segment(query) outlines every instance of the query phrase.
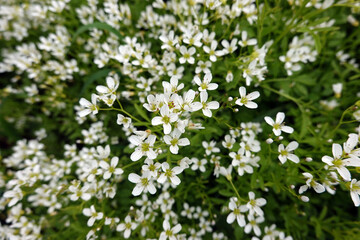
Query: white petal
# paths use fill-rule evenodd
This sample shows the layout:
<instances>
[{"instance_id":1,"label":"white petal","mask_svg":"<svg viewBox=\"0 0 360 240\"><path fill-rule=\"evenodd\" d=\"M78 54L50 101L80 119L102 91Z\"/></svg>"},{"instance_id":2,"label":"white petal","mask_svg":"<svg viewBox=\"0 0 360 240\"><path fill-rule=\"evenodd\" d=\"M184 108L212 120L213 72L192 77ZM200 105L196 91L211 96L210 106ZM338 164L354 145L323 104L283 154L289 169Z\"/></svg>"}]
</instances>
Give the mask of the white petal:
<instances>
[{"instance_id":1,"label":"white petal","mask_svg":"<svg viewBox=\"0 0 360 240\"><path fill-rule=\"evenodd\" d=\"M247 108L252 109L256 109L258 107L257 103L250 101L248 101L245 105Z\"/></svg>"},{"instance_id":2,"label":"white petal","mask_svg":"<svg viewBox=\"0 0 360 240\"><path fill-rule=\"evenodd\" d=\"M207 108L212 109L218 109L219 107L219 103L216 101L212 101L208 103L207 104Z\"/></svg>"},{"instance_id":3,"label":"white petal","mask_svg":"<svg viewBox=\"0 0 360 240\"><path fill-rule=\"evenodd\" d=\"M293 154L288 154L287 158L295 163L299 163L300 160L299 160L298 156L297 156Z\"/></svg>"},{"instance_id":4,"label":"white petal","mask_svg":"<svg viewBox=\"0 0 360 240\"><path fill-rule=\"evenodd\" d=\"M128 180L133 183L137 183L141 182L141 180L140 176L134 173L130 173L128 177Z\"/></svg>"},{"instance_id":5,"label":"white petal","mask_svg":"<svg viewBox=\"0 0 360 240\"><path fill-rule=\"evenodd\" d=\"M179 185L181 182L180 178L176 176L174 176L170 178L171 182L175 185Z\"/></svg>"},{"instance_id":6,"label":"white petal","mask_svg":"<svg viewBox=\"0 0 360 240\"><path fill-rule=\"evenodd\" d=\"M134 196L138 196L143 192L144 188L145 187L139 184L137 184L134 188L132 192L132 193Z\"/></svg>"},{"instance_id":7,"label":"white petal","mask_svg":"<svg viewBox=\"0 0 360 240\"><path fill-rule=\"evenodd\" d=\"M253 100L259 97L260 95L261 94L257 91L253 92L247 95L247 99L252 100Z\"/></svg>"},{"instance_id":8,"label":"white petal","mask_svg":"<svg viewBox=\"0 0 360 240\"><path fill-rule=\"evenodd\" d=\"M353 201L355 206L357 207L360 206L360 199L359 195L355 192L351 191L350 193L352 200Z\"/></svg>"},{"instance_id":9,"label":"white petal","mask_svg":"<svg viewBox=\"0 0 360 240\"><path fill-rule=\"evenodd\" d=\"M188 138L183 138L178 140L178 145L181 146L185 146L190 145L190 142Z\"/></svg>"},{"instance_id":10,"label":"white petal","mask_svg":"<svg viewBox=\"0 0 360 240\"><path fill-rule=\"evenodd\" d=\"M342 148L340 144L338 144L334 143L332 146L332 150L334 158L340 159L342 154Z\"/></svg>"},{"instance_id":11,"label":"white petal","mask_svg":"<svg viewBox=\"0 0 360 240\"><path fill-rule=\"evenodd\" d=\"M101 160L99 164L100 166L100 167L106 170L109 169L110 165L106 162L102 160L102 162Z\"/></svg>"},{"instance_id":12,"label":"white petal","mask_svg":"<svg viewBox=\"0 0 360 240\"><path fill-rule=\"evenodd\" d=\"M162 117L158 116L157 116L153 118L151 122L153 126L154 125L158 125L163 124Z\"/></svg>"},{"instance_id":13,"label":"white petal","mask_svg":"<svg viewBox=\"0 0 360 240\"><path fill-rule=\"evenodd\" d=\"M233 212L232 212L227 216L227 220L226 220L228 224L232 224L234 222L235 218L235 216Z\"/></svg>"},{"instance_id":14,"label":"white petal","mask_svg":"<svg viewBox=\"0 0 360 240\"><path fill-rule=\"evenodd\" d=\"M143 155L143 154L140 150L139 148L138 150L136 150L131 154L130 158L132 161L136 161L140 159Z\"/></svg>"},{"instance_id":15,"label":"white petal","mask_svg":"<svg viewBox=\"0 0 360 240\"><path fill-rule=\"evenodd\" d=\"M177 234L179 231L180 233L180 231L182 228L180 224L176 224L178 225L175 225L172 229L173 234Z\"/></svg>"},{"instance_id":16,"label":"white petal","mask_svg":"<svg viewBox=\"0 0 360 240\"><path fill-rule=\"evenodd\" d=\"M167 124L163 124L164 132L164 134L169 134L171 131L171 126L168 122Z\"/></svg>"},{"instance_id":17,"label":"white petal","mask_svg":"<svg viewBox=\"0 0 360 240\"><path fill-rule=\"evenodd\" d=\"M246 88L242 86L239 88L239 91L240 97L245 97L246 95Z\"/></svg>"},{"instance_id":18,"label":"white petal","mask_svg":"<svg viewBox=\"0 0 360 240\"><path fill-rule=\"evenodd\" d=\"M281 130L285 132L290 134L293 133L294 129L292 127L286 126L281 126Z\"/></svg>"},{"instance_id":19,"label":"white petal","mask_svg":"<svg viewBox=\"0 0 360 240\"><path fill-rule=\"evenodd\" d=\"M278 112L276 116L276 123L280 124L284 121L285 117L285 114L282 112Z\"/></svg>"},{"instance_id":20,"label":"white petal","mask_svg":"<svg viewBox=\"0 0 360 240\"><path fill-rule=\"evenodd\" d=\"M350 181L351 179L351 175L349 171L346 167L341 166L337 168L338 172L341 176L342 177L343 177L345 181Z\"/></svg>"},{"instance_id":21,"label":"white petal","mask_svg":"<svg viewBox=\"0 0 360 240\"><path fill-rule=\"evenodd\" d=\"M333 166L334 165L333 162L334 159L329 156L323 156L322 159L322 161L330 166Z\"/></svg>"},{"instance_id":22,"label":"white petal","mask_svg":"<svg viewBox=\"0 0 360 240\"><path fill-rule=\"evenodd\" d=\"M154 185L153 184L149 184L147 187L147 188L150 193L151 194L155 194L156 193L156 189Z\"/></svg>"},{"instance_id":23,"label":"white petal","mask_svg":"<svg viewBox=\"0 0 360 240\"><path fill-rule=\"evenodd\" d=\"M286 148L289 152L294 150L298 148L299 144L295 141L291 141L293 142L290 142Z\"/></svg>"},{"instance_id":24,"label":"white petal","mask_svg":"<svg viewBox=\"0 0 360 240\"><path fill-rule=\"evenodd\" d=\"M105 180L110 178L111 176L113 174L108 171L106 171L103 176L103 177Z\"/></svg>"},{"instance_id":25,"label":"white petal","mask_svg":"<svg viewBox=\"0 0 360 240\"><path fill-rule=\"evenodd\" d=\"M89 108L82 110L78 112L78 114L80 117L84 117L92 112Z\"/></svg>"},{"instance_id":26,"label":"white petal","mask_svg":"<svg viewBox=\"0 0 360 240\"><path fill-rule=\"evenodd\" d=\"M272 126L273 126L275 122L274 123L273 119L267 116L264 118L267 123Z\"/></svg>"}]
</instances>

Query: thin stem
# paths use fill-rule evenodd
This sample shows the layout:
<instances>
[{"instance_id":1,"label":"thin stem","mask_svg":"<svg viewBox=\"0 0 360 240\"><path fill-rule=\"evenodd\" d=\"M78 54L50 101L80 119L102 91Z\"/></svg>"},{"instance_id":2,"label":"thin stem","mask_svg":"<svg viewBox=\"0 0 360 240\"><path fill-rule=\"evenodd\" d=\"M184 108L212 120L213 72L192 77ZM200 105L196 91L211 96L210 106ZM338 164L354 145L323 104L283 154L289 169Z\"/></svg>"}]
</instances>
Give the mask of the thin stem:
<instances>
[{"instance_id":1,"label":"thin stem","mask_svg":"<svg viewBox=\"0 0 360 240\"><path fill-rule=\"evenodd\" d=\"M123 170L134 165L135 165L141 161L136 161L134 162L133 162L124 166L125 167L122 167Z\"/></svg>"},{"instance_id":2,"label":"thin stem","mask_svg":"<svg viewBox=\"0 0 360 240\"><path fill-rule=\"evenodd\" d=\"M233 183L231 178L227 178L229 181L232 187L236 194L239 201L240 201L240 200L245 202L247 201L240 197L240 196L238 192Z\"/></svg>"}]
</instances>

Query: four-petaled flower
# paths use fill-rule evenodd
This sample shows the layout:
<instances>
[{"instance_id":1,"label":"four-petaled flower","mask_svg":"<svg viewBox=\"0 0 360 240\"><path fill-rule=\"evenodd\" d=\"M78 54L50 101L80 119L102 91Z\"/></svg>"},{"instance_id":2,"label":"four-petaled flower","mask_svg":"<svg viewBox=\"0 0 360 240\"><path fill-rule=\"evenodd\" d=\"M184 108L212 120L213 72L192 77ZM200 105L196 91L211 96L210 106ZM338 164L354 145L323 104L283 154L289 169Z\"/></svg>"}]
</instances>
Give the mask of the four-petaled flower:
<instances>
[{"instance_id":1,"label":"four-petaled flower","mask_svg":"<svg viewBox=\"0 0 360 240\"><path fill-rule=\"evenodd\" d=\"M145 171L141 177L138 175L134 173L130 173L128 177L129 181L136 184L132 192L133 195L136 196L140 195L145 189L151 193L151 194L155 194L156 190L156 189L152 181L151 182L151 177L150 172L147 171L146 173Z\"/></svg>"},{"instance_id":2,"label":"four-petaled flower","mask_svg":"<svg viewBox=\"0 0 360 240\"><path fill-rule=\"evenodd\" d=\"M99 166L104 169L104 172L103 177L105 180L110 178L112 174L119 175L121 175L124 171L120 168L116 168L117 164L118 164L119 158L117 157L113 157L111 160L111 164L110 164L104 160L100 161Z\"/></svg>"},{"instance_id":3,"label":"four-petaled flower","mask_svg":"<svg viewBox=\"0 0 360 240\"><path fill-rule=\"evenodd\" d=\"M190 140L189 142L188 138L181 138L180 140L181 133L178 129L174 129L174 130L170 135L166 135L164 136L164 140L167 145L170 145L170 149L171 153L176 154L178 154L179 146L185 146L190 145Z\"/></svg>"},{"instance_id":4,"label":"four-petaled flower","mask_svg":"<svg viewBox=\"0 0 360 240\"><path fill-rule=\"evenodd\" d=\"M83 214L88 217L90 217L87 223L87 224L90 228L94 224L95 220L99 220L103 218L103 213L101 212L96 212L94 205L90 205L92 206L89 208L84 208L83 210Z\"/></svg>"},{"instance_id":5,"label":"four-petaled flower","mask_svg":"<svg viewBox=\"0 0 360 240\"><path fill-rule=\"evenodd\" d=\"M155 142L156 138L156 136L154 135L149 135L145 141L142 140L141 137L134 135L132 135L129 139L130 142L136 146L135 151L131 154L130 158L132 161L136 161L140 159L141 157L145 155L150 159L155 159L157 155L153 149L153 146Z\"/></svg>"},{"instance_id":6,"label":"four-petaled flower","mask_svg":"<svg viewBox=\"0 0 360 240\"><path fill-rule=\"evenodd\" d=\"M169 134L171 131L171 124L169 123L172 123L178 120L178 115L175 113L170 113L169 107L166 105L165 105L161 107L160 111L161 117L159 116L154 117L151 122L153 126L154 125L158 125L163 124L164 134Z\"/></svg>"},{"instance_id":7,"label":"four-petaled flower","mask_svg":"<svg viewBox=\"0 0 360 240\"><path fill-rule=\"evenodd\" d=\"M86 108L78 112L78 114L80 117L84 117L89 114L92 113L95 115L98 113L99 108L97 105L97 101L98 97L96 94L92 94L91 97L91 102L84 98L81 98L79 102L81 106L85 107Z\"/></svg>"},{"instance_id":8,"label":"four-petaled flower","mask_svg":"<svg viewBox=\"0 0 360 240\"><path fill-rule=\"evenodd\" d=\"M159 183L163 183L168 179L175 185L179 185L181 181L179 177L175 176L179 174L184 170L181 167L177 166L171 169L170 168L169 164L167 162L163 162L165 163L162 163L162 169L163 171L157 180Z\"/></svg>"},{"instance_id":9,"label":"four-petaled flower","mask_svg":"<svg viewBox=\"0 0 360 240\"><path fill-rule=\"evenodd\" d=\"M285 148L283 144L280 144L278 147L278 151L280 154L278 157L278 158L283 165L287 160L288 159L294 162L295 163L299 163L299 157L294 154L290 153L293 151L298 148L299 144L295 141L291 141Z\"/></svg>"},{"instance_id":10,"label":"four-petaled flower","mask_svg":"<svg viewBox=\"0 0 360 240\"><path fill-rule=\"evenodd\" d=\"M275 121L271 118L267 116L265 117L265 121L270 125L273 127L273 131L276 136L280 136L282 131L290 134L295 130L291 127L287 126L285 126L283 122L285 118L285 114L282 112L278 112L276 116L276 121L274 122Z\"/></svg>"},{"instance_id":11,"label":"four-petaled flower","mask_svg":"<svg viewBox=\"0 0 360 240\"><path fill-rule=\"evenodd\" d=\"M242 86L242 87L239 88L240 98L235 101L235 105L236 104L240 106L246 105L244 106L251 109L254 109L258 107L257 103L256 103L252 101L260 96L260 93L257 91L250 93L246 95L246 88Z\"/></svg>"}]
</instances>

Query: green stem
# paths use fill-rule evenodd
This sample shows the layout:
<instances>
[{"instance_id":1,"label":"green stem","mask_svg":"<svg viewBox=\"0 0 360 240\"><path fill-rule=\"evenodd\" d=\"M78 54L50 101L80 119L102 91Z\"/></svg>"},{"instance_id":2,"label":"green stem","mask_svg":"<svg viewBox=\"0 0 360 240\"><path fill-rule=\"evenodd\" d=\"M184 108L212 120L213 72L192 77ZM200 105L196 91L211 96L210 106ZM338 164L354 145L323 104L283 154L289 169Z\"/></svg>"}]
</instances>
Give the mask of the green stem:
<instances>
[{"instance_id":1,"label":"green stem","mask_svg":"<svg viewBox=\"0 0 360 240\"><path fill-rule=\"evenodd\" d=\"M242 198L240 196L238 192L233 183L231 178L227 178L229 181L233 189L234 190L239 201L243 201L245 202L247 201Z\"/></svg>"}]
</instances>

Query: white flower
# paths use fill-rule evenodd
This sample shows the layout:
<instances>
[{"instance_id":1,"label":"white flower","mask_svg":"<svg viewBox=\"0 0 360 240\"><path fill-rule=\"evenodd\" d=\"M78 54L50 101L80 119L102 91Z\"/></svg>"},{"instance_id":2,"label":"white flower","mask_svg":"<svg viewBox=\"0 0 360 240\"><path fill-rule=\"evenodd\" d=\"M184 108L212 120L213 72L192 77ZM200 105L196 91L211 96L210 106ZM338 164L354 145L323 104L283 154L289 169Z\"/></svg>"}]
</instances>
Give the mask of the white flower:
<instances>
[{"instance_id":1,"label":"white flower","mask_svg":"<svg viewBox=\"0 0 360 240\"><path fill-rule=\"evenodd\" d=\"M241 35L242 39L237 43L242 47L255 45L257 44L257 40L253 38L254 39L247 39L247 33L246 31L242 31Z\"/></svg>"},{"instance_id":2,"label":"white flower","mask_svg":"<svg viewBox=\"0 0 360 240\"><path fill-rule=\"evenodd\" d=\"M136 146L135 150L131 155L130 157L132 161L136 161L140 159L141 157L145 155L150 159L154 159L158 156L157 155L152 148L155 142L156 138L156 136L154 135L149 135L145 141L144 141L138 136L132 135L129 139L130 142Z\"/></svg>"},{"instance_id":3,"label":"white flower","mask_svg":"<svg viewBox=\"0 0 360 240\"><path fill-rule=\"evenodd\" d=\"M252 101L260 96L260 93L257 91L250 93L247 96L246 93L246 88L242 86L242 87L239 88L240 98L235 101L235 104L242 106L245 105L245 107L252 109L254 109L258 107L258 105L254 102Z\"/></svg>"},{"instance_id":4,"label":"white flower","mask_svg":"<svg viewBox=\"0 0 360 240\"><path fill-rule=\"evenodd\" d=\"M201 59L199 62L198 60L197 66L195 70L195 73L198 74L201 72L208 73L206 72L210 72L210 68L212 64L211 63L210 61L203 62Z\"/></svg>"},{"instance_id":5,"label":"white flower","mask_svg":"<svg viewBox=\"0 0 360 240\"><path fill-rule=\"evenodd\" d=\"M181 228L182 228L180 224L175 225L172 229L171 227L168 220L164 220L163 223L163 227L164 231L160 234L159 240L167 240L165 239L173 240L177 240L176 234L179 232L180 232Z\"/></svg>"},{"instance_id":6,"label":"white flower","mask_svg":"<svg viewBox=\"0 0 360 240\"><path fill-rule=\"evenodd\" d=\"M245 226L244 231L244 232L248 234L253 230L256 236L260 236L261 235L261 231L258 225L259 224L265 221L263 216L260 216L256 218L255 217L254 215L249 214L248 217L248 221L249 221L247 225Z\"/></svg>"},{"instance_id":7,"label":"white flower","mask_svg":"<svg viewBox=\"0 0 360 240\"><path fill-rule=\"evenodd\" d=\"M146 172L149 172L150 176L155 178L156 176L157 178L158 170L161 166L161 164L157 162L154 164L153 160L146 158L144 162L146 164L142 166L142 170Z\"/></svg>"},{"instance_id":8,"label":"white flower","mask_svg":"<svg viewBox=\"0 0 360 240\"><path fill-rule=\"evenodd\" d=\"M232 148L234 143L235 143L235 139L230 136L231 135L226 135L224 141L223 140L222 144L224 147L225 148L230 149Z\"/></svg>"},{"instance_id":9,"label":"white flower","mask_svg":"<svg viewBox=\"0 0 360 240\"><path fill-rule=\"evenodd\" d=\"M260 207L264 206L267 202L266 199L262 198L255 199L255 194L252 192L250 192L248 193L249 197L249 201L246 205L247 209L249 210L249 214L252 215L254 215L254 213L258 214L259 216L263 216L263 211Z\"/></svg>"},{"instance_id":10,"label":"white flower","mask_svg":"<svg viewBox=\"0 0 360 240\"><path fill-rule=\"evenodd\" d=\"M335 83L337 84L333 84L332 87L333 90L335 94L336 98L340 98L341 97L342 87L343 89L343 84L341 83Z\"/></svg>"},{"instance_id":11,"label":"white flower","mask_svg":"<svg viewBox=\"0 0 360 240\"><path fill-rule=\"evenodd\" d=\"M163 87L164 89L164 93L175 93L184 88L184 84L182 83L178 85L178 78L173 76L172 76L170 80L170 83L165 81L162 82Z\"/></svg>"},{"instance_id":12,"label":"white flower","mask_svg":"<svg viewBox=\"0 0 360 240\"><path fill-rule=\"evenodd\" d=\"M224 54L222 50L216 50L217 46L218 46L218 42L214 40L211 43L210 49L208 46L204 46L203 49L205 52L209 54L210 61L215 62L217 60L217 56L222 56Z\"/></svg>"},{"instance_id":13,"label":"white flower","mask_svg":"<svg viewBox=\"0 0 360 240\"><path fill-rule=\"evenodd\" d=\"M97 100L98 96L96 94L92 94L91 97L91 102L90 102L84 98L81 98L79 102L81 106L85 107L86 108L78 112L78 114L80 117L84 117L89 114L92 113L95 115L98 113L99 108L97 105Z\"/></svg>"},{"instance_id":14,"label":"white flower","mask_svg":"<svg viewBox=\"0 0 360 240\"><path fill-rule=\"evenodd\" d=\"M287 160L288 159L294 162L295 163L299 163L300 160L299 159L297 155L290 153L293 151L298 148L299 144L295 141L293 141L289 143L285 149L283 144L280 144L278 147L278 151L280 154L278 157L281 163L284 164Z\"/></svg>"},{"instance_id":15,"label":"white flower","mask_svg":"<svg viewBox=\"0 0 360 240\"><path fill-rule=\"evenodd\" d=\"M185 35L185 36L183 40L183 42L187 44L196 46L197 47L201 47L202 45L202 44L201 40L203 35L201 32L199 32L195 35L191 34L192 33L186 34Z\"/></svg>"},{"instance_id":16,"label":"white flower","mask_svg":"<svg viewBox=\"0 0 360 240\"><path fill-rule=\"evenodd\" d=\"M208 117L212 117L212 114L211 109L214 110L219 108L219 103L216 101L207 102L208 98L208 96L207 92L200 92L200 101L202 102L196 102L191 105L192 110L195 111L202 109L203 114Z\"/></svg>"},{"instance_id":17,"label":"white flower","mask_svg":"<svg viewBox=\"0 0 360 240\"><path fill-rule=\"evenodd\" d=\"M355 180L357 179L352 179L351 183L350 184L350 194L353 202L356 207L360 206L360 196L359 198L360 192L360 181Z\"/></svg>"},{"instance_id":18,"label":"white flower","mask_svg":"<svg viewBox=\"0 0 360 240\"><path fill-rule=\"evenodd\" d=\"M235 38L231 40L231 43L230 43L226 40L224 39L221 43L224 48L223 51L224 54L227 54L232 53L237 50L237 39Z\"/></svg>"},{"instance_id":19,"label":"white flower","mask_svg":"<svg viewBox=\"0 0 360 240\"><path fill-rule=\"evenodd\" d=\"M184 209L185 210L181 211L181 216L185 217L185 215L188 219L192 219L193 217L192 215L195 210L195 207L190 207L188 203L185 202L183 205Z\"/></svg>"},{"instance_id":20,"label":"white flower","mask_svg":"<svg viewBox=\"0 0 360 240\"><path fill-rule=\"evenodd\" d=\"M177 166L171 169L170 168L169 164L167 162L163 162L165 163L162 163L162 169L163 171L157 180L159 183L163 183L168 179L175 185L179 185L181 181L176 175L180 174L183 170L181 167Z\"/></svg>"},{"instance_id":21,"label":"white flower","mask_svg":"<svg viewBox=\"0 0 360 240\"><path fill-rule=\"evenodd\" d=\"M110 164L103 160L99 163L100 167L104 169L105 173L104 171L103 177L105 180L110 178L112 174L119 175L121 175L124 171L120 168L116 168L117 164L118 164L119 158L117 157L113 157L111 160L111 166Z\"/></svg>"},{"instance_id":22,"label":"white flower","mask_svg":"<svg viewBox=\"0 0 360 240\"><path fill-rule=\"evenodd\" d=\"M71 185L68 190L74 194L70 195L70 200L75 201L76 201L80 198L84 200L84 201L88 201L91 197L91 194L87 193L87 192L89 189L89 185L87 185L83 186L80 190L79 186L77 186Z\"/></svg>"},{"instance_id":23,"label":"white flower","mask_svg":"<svg viewBox=\"0 0 360 240\"><path fill-rule=\"evenodd\" d=\"M198 76L195 76L194 79L195 83L199 86L198 90L201 92L202 91L210 90L214 90L218 88L218 84L214 83L211 83L212 78L212 74L209 72L207 72L204 77L203 81L202 82Z\"/></svg>"},{"instance_id":24,"label":"white flower","mask_svg":"<svg viewBox=\"0 0 360 240\"><path fill-rule=\"evenodd\" d=\"M174 35L174 31L172 30L170 31L168 36L164 35L160 36L159 39L165 44L162 44L161 49L165 49L172 50L174 46L178 43L178 41L175 37Z\"/></svg>"},{"instance_id":25,"label":"white flower","mask_svg":"<svg viewBox=\"0 0 360 240\"><path fill-rule=\"evenodd\" d=\"M131 221L131 217L130 216L126 216L125 219L125 223L122 223L117 226L116 231L124 231L124 238L129 238L131 234L131 230L134 230L137 226L137 224Z\"/></svg>"},{"instance_id":26,"label":"white flower","mask_svg":"<svg viewBox=\"0 0 360 240\"><path fill-rule=\"evenodd\" d=\"M170 135L165 135L163 139L167 145L170 145L170 149L171 153L176 154L178 154L179 146L185 146L190 145L190 141L186 138L183 138L179 139L181 134L181 133L178 129L174 129Z\"/></svg>"},{"instance_id":27,"label":"white flower","mask_svg":"<svg viewBox=\"0 0 360 240\"><path fill-rule=\"evenodd\" d=\"M154 112L158 110L159 103L163 100L160 99L160 95L157 95L155 96L151 94L150 93L147 97L147 99L148 103L144 103L143 106L145 108L149 111L152 112Z\"/></svg>"},{"instance_id":28,"label":"white flower","mask_svg":"<svg viewBox=\"0 0 360 240\"><path fill-rule=\"evenodd\" d=\"M273 127L273 131L276 136L280 136L282 131L290 134L295 130L291 127L287 126L285 126L283 122L285 118L285 114L282 112L278 112L276 116L276 120L274 123L273 119L267 116L265 117L265 121L271 126Z\"/></svg>"},{"instance_id":29,"label":"white flower","mask_svg":"<svg viewBox=\"0 0 360 240\"><path fill-rule=\"evenodd\" d=\"M23 193L20 187L16 187L13 189L5 192L3 196L5 198L11 199L8 205L10 207L14 206L18 201L22 200L23 196Z\"/></svg>"},{"instance_id":30,"label":"white flower","mask_svg":"<svg viewBox=\"0 0 360 240\"><path fill-rule=\"evenodd\" d=\"M90 217L87 223L87 224L90 228L94 224L95 220L99 220L103 218L103 213L101 212L96 212L94 205L90 205L92 206L89 208L84 208L83 210L83 214L88 217Z\"/></svg>"},{"instance_id":31,"label":"white flower","mask_svg":"<svg viewBox=\"0 0 360 240\"><path fill-rule=\"evenodd\" d=\"M235 220L236 219L238 224L240 227L244 227L246 224L244 215L240 212L244 212L247 211L246 207L242 206L239 206L238 202L237 204L237 198L231 198L229 204L229 208L232 212L227 216L227 220L226 220L228 224L232 224Z\"/></svg>"},{"instance_id":32,"label":"white flower","mask_svg":"<svg viewBox=\"0 0 360 240\"><path fill-rule=\"evenodd\" d=\"M183 56L179 58L179 62L182 64L185 64L183 63L188 62L190 64L194 64L195 60L195 58L191 56L194 54L195 54L196 50L194 47L192 47L188 49L184 46L181 46L180 48L180 52L182 55Z\"/></svg>"},{"instance_id":33,"label":"white flower","mask_svg":"<svg viewBox=\"0 0 360 240\"><path fill-rule=\"evenodd\" d=\"M308 190L308 188L312 187L317 193L321 193L325 191L325 187L314 180L313 179L313 175L309 173L305 172L306 173L302 173L304 177L306 177L307 178L306 185L301 186L299 189L299 194L301 194L306 191Z\"/></svg>"},{"instance_id":34,"label":"white flower","mask_svg":"<svg viewBox=\"0 0 360 240\"><path fill-rule=\"evenodd\" d=\"M231 180L232 178L232 169L233 169L232 165L228 165L230 166L227 168L226 168L222 166L221 166L219 171L221 175L225 176L228 180Z\"/></svg>"},{"instance_id":35,"label":"white flower","mask_svg":"<svg viewBox=\"0 0 360 240\"><path fill-rule=\"evenodd\" d=\"M119 82L117 79L113 79L115 78L109 76L106 79L107 86L104 86L100 85L96 87L96 90L101 94L106 96L111 95L115 95L116 93L116 91L119 86Z\"/></svg>"},{"instance_id":36,"label":"white flower","mask_svg":"<svg viewBox=\"0 0 360 240\"><path fill-rule=\"evenodd\" d=\"M133 195L136 196L140 195L144 190L146 190L150 192L150 194L155 194L156 190L156 189L152 181L151 182L151 177L150 172L144 172L142 176L142 177L134 173L130 173L128 177L129 181L136 184L132 192Z\"/></svg>"},{"instance_id":37,"label":"white flower","mask_svg":"<svg viewBox=\"0 0 360 240\"><path fill-rule=\"evenodd\" d=\"M204 141L203 140L202 145L205 149L206 153L206 155L210 155L212 153L216 153L220 152L220 149L216 147L215 148L216 142L214 141L210 141L212 142L208 143Z\"/></svg>"},{"instance_id":38,"label":"white flower","mask_svg":"<svg viewBox=\"0 0 360 240\"><path fill-rule=\"evenodd\" d=\"M195 171L195 170L199 169L201 172L205 172L206 170L205 165L207 162L207 160L205 159L199 160L199 159L194 157L194 158L191 159L193 164L192 165L191 169Z\"/></svg>"},{"instance_id":39,"label":"white flower","mask_svg":"<svg viewBox=\"0 0 360 240\"><path fill-rule=\"evenodd\" d=\"M178 115L175 113L170 113L169 107L166 105L165 105L161 107L160 111L161 117L159 116L154 117L152 120L152 125L158 125L163 124L164 132L164 134L169 134L171 131L171 124L169 124L178 120Z\"/></svg>"},{"instance_id":40,"label":"white flower","mask_svg":"<svg viewBox=\"0 0 360 240\"><path fill-rule=\"evenodd\" d=\"M123 116L122 114L118 114L117 117L117 124L120 125L124 125L125 128L129 128L130 125L132 121L132 119L128 117Z\"/></svg>"},{"instance_id":41,"label":"white flower","mask_svg":"<svg viewBox=\"0 0 360 240\"><path fill-rule=\"evenodd\" d=\"M346 181L350 181L351 179L351 175L349 171L346 167L347 166L360 167L360 162L358 158L352 158L342 159L343 150L342 149L341 145L339 144L334 143L332 146L333 158L329 156L324 156L322 157L322 161L327 164L332 168L335 168L342 178Z\"/></svg>"}]
</instances>

